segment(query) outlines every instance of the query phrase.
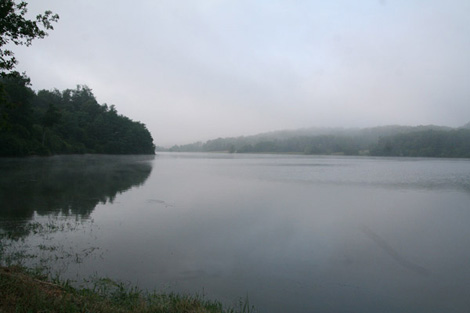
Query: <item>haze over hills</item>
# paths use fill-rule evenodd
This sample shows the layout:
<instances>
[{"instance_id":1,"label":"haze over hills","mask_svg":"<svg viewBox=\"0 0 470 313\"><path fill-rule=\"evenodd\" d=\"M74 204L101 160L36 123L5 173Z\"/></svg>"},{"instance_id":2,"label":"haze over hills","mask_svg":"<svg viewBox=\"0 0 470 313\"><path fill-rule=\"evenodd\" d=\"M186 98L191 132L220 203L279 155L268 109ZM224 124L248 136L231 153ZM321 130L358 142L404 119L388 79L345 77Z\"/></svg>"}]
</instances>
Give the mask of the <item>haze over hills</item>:
<instances>
[{"instance_id":1,"label":"haze over hills","mask_svg":"<svg viewBox=\"0 0 470 313\"><path fill-rule=\"evenodd\" d=\"M388 125L384 126L361 128L326 127L313 127L288 130L281 130L262 133L250 136L232 137L233 138L237 138L268 139L286 139L299 136L311 136L330 135L353 136L366 136L377 137L376 139L382 136L394 135L394 134L407 132L415 130L427 130L431 129L442 130L448 130L452 129L452 127L431 125L410 126L394 125ZM470 127L469 122L466 126Z\"/></svg>"},{"instance_id":2,"label":"haze over hills","mask_svg":"<svg viewBox=\"0 0 470 313\"><path fill-rule=\"evenodd\" d=\"M213 139L205 142L199 142L182 145L176 145L167 150L181 152L215 152L250 153L291 153L314 154L366 155L389 156L418 156L441 157L470 157L470 122L461 127L455 128L444 126L430 125L410 126L392 125L367 128L320 128L316 127L293 130L285 130L262 133L256 135ZM166 150L159 148L160 151Z\"/></svg>"}]
</instances>

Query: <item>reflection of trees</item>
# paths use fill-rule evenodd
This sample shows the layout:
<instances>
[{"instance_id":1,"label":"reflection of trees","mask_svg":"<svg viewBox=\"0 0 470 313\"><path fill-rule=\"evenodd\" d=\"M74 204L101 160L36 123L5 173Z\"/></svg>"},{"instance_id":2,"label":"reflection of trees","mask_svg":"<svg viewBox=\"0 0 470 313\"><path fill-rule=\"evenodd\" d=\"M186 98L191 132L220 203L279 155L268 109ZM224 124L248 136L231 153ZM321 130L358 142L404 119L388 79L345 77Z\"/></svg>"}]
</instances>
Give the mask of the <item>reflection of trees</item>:
<instances>
[{"instance_id":1,"label":"reflection of trees","mask_svg":"<svg viewBox=\"0 0 470 313\"><path fill-rule=\"evenodd\" d=\"M152 169L151 160L154 156L120 156L87 155L83 156L59 156L47 158L12 159L0 159L0 219L7 220L24 220L31 219L34 213L40 214L59 213L66 215L78 215L86 218L99 203L112 202L118 193L124 192L134 186L142 185L150 175Z\"/></svg>"}]
</instances>

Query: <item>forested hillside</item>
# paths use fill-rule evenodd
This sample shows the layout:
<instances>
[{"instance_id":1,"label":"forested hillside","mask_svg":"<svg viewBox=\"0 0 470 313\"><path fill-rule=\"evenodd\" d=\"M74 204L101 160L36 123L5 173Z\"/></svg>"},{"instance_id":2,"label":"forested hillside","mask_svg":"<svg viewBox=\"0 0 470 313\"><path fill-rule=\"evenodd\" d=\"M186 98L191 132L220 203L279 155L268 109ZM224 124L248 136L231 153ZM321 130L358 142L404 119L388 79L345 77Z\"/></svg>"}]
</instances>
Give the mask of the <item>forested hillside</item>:
<instances>
[{"instance_id":1,"label":"forested hillside","mask_svg":"<svg viewBox=\"0 0 470 313\"><path fill-rule=\"evenodd\" d=\"M0 79L0 156L20 156L62 154L89 153L114 154L154 154L154 146L152 137L145 125L118 114L114 105L98 104L91 90L85 86L78 86L74 89L48 91L42 90L36 93L29 87L29 79L22 75L7 75Z\"/></svg>"},{"instance_id":2,"label":"forested hillside","mask_svg":"<svg viewBox=\"0 0 470 313\"><path fill-rule=\"evenodd\" d=\"M386 126L362 129L324 128L314 128L297 130L273 132L244 137L220 138L208 141L204 143L200 142L191 144L171 147L169 151L193 152L197 151L210 152L223 151L241 153L287 153L328 155L332 154L345 155L401 156L444 157L470 157L470 130L468 124L457 129L433 125L412 127L408 126Z\"/></svg>"},{"instance_id":3,"label":"forested hillside","mask_svg":"<svg viewBox=\"0 0 470 313\"><path fill-rule=\"evenodd\" d=\"M381 138L377 144L371 149L371 155L382 156L433 157L457 157L470 158L470 129L466 128L460 128L447 131L426 130L407 133Z\"/></svg>"}]
</instances>

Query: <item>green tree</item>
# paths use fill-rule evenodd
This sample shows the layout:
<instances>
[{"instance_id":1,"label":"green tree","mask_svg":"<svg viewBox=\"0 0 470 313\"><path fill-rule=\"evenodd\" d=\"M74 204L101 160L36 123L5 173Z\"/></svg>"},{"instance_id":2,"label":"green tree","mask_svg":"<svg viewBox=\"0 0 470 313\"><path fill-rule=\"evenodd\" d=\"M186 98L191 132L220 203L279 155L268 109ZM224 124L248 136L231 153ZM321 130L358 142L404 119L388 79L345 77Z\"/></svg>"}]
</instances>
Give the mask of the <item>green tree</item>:
<instances>
[{"instance_id":1,"label":"green tree","mask_svg":"<svg viewBox=\"0 0 470 313\"><path fill-rule=\"evenodd\" d=\"M47 30L53 30L53 23L58 21L59 16L50 11L46 11L42 14L37 15L35 20L28 20L25 16L27 12L27 4L24 0L16 4L14 0L0 0L0 72L3 76L9 71L13 70L17 63L14 53L5 47L12 42L15 45L24 45L28 46L32 44L33 39L47 37Z\"/></svg>"},{"instance_id":2,"label":"green tree","mask_svg":"<svg viewBox=\"0 0 470 313\"><path fill-rule=\"evenodd\" d=\"M2 89L0 105L0 156L24 155L29 154L32 131L33 113L31 105L31 101L35 94L29 87L29 78L19 75L10 75L7 77L0 77L0 85Z\"/></svg>"},{"instance_id":3,"label":"green tree","mask_svg":"<svg viewBox=\"0 0 470 313\"><path fill-rule=\"evenodd\" d=\"M52 103L50 103L48 108L42 118L42 126L43 130L42 145L44 145L46 136L47 129L50 128L55 125L59 121L61 116L60 112L56 106Z\"/></svg>"}]
</instances>

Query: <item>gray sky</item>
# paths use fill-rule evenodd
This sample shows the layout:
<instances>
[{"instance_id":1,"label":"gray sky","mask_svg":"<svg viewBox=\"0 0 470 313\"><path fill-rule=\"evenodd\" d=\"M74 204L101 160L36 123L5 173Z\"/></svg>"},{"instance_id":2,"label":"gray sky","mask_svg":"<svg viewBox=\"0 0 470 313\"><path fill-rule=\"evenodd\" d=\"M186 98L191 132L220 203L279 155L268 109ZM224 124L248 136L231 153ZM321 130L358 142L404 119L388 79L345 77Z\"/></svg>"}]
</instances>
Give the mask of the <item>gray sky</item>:
<instances>
[{"instance_id":1,"label":"gray sky","mask_svg":"<svg viewBox=\"0 0 470 313\"><path fill-rule=\"evenodd\" d=\"M119 113L146 124L157 145L170 145L222 137L254 134L266 131L316 126L341 127L364 127L391 124L430 124L461 126L470 120L470 0L365 0L361 1L251 0L30 0L29 10L32 16L49 9L60 15L60 20L47 38L33 42L32 47L15 47L19 71L25 71L31 77L34 89L67 89L83 83L92 89L99 103L115 104Z\"/></svg>"}]
</instances>

